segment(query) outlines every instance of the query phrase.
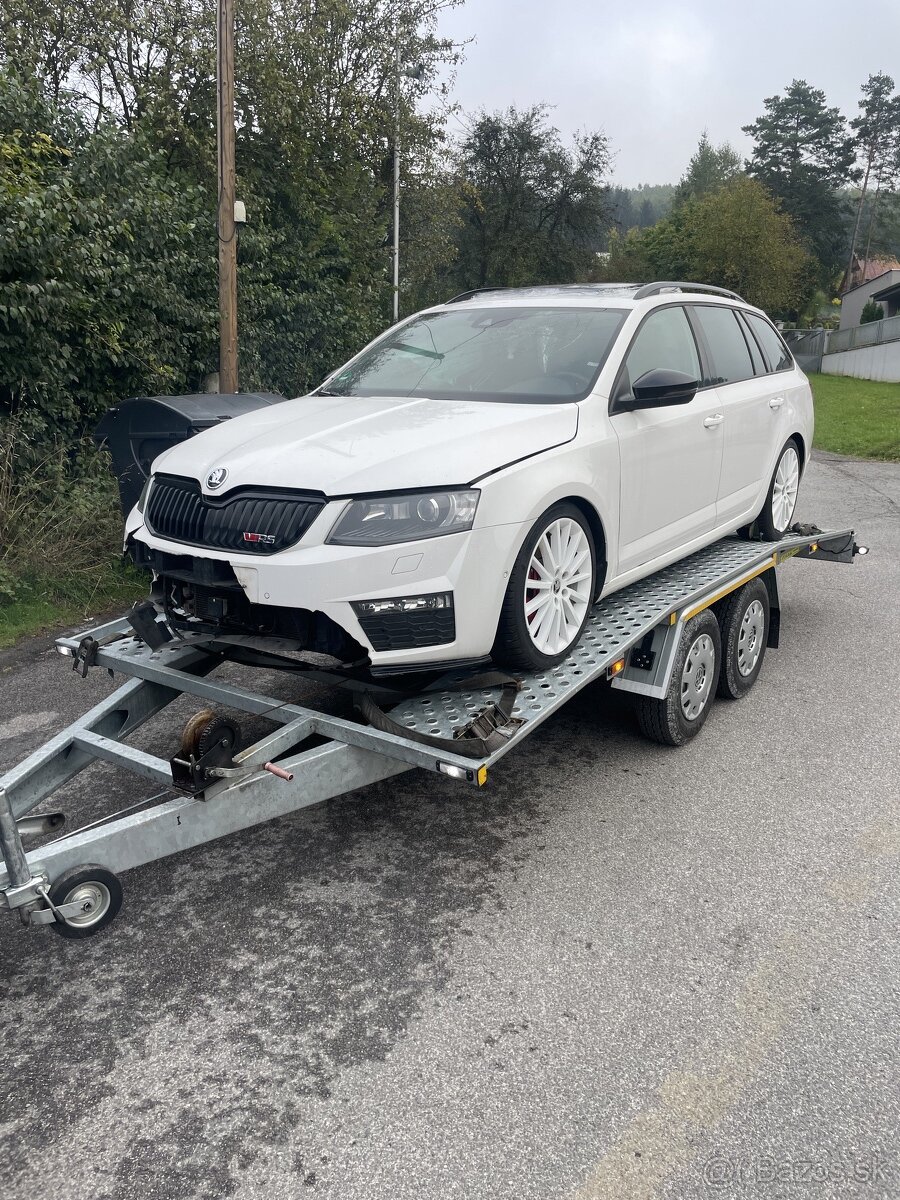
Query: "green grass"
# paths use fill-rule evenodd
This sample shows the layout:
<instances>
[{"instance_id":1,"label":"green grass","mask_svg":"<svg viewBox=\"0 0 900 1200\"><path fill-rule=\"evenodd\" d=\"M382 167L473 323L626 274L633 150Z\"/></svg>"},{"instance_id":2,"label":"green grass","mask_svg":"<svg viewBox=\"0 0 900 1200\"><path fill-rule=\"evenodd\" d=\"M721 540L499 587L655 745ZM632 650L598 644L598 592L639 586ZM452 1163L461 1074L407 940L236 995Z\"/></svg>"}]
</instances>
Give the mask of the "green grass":
<instances>
[{"instance_id":1,"label":"green grass","mask_svg":"<svg viewBox=\"0 0 900 1200\"><path fill-rule=\"evenodd\" d=\"M900 383L882 383L825 374L812 374L810 378L815 400L815 448L855 457L900 461Z\"/></svg>"},{"instance_id":2,"label":"green grass","mask_svg":"<svg viewBox=\"0 0 900 1200\"><path fill-rule=\"evenodd\" d=\"M15 596L0 599L0 648L11 646L19 639L62 626L78 623L108 612L121 612L148 592L148 576L115 561L99 565L92 571L54 578L27 577L16 581Z\"/></svg>"}]
</instances>

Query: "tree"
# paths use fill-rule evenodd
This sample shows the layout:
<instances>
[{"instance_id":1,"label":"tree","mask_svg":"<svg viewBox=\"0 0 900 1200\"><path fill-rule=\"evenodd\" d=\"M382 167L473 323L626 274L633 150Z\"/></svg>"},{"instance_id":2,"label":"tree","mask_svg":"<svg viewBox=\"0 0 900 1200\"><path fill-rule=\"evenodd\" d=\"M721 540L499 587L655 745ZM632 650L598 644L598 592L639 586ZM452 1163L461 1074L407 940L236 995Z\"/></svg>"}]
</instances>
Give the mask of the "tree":
<instances>
[{"instance_id":1,"label":"tree","mask_svg":"<svg viewBox=\"0 0 900 1200\"><path fill-rule=\"evenodd\" d=\"M548 125L544 107L537 106L521 112L512 108L503 113L480 114L456 154L456 179L462 202L457 259L453 272L459 289L488 285L514 285L575 280L589 269L609 211L604 178L611 160L606 137L598 132L577 137L571 148L563 145L558 130Z\"/></svg>"},{"instance_id":2,"label":"tree","mask_svg":"<svg viewBox=\"0 0 900 1200\"><path fill-rule=\"evenodd\" d=\"M692 199L698 199L720 188L741 171L741 158L727 141L716 147L709 140L708 132L703 130L697 148L689 163L687 171L680 181L676 190L674 204L678 205Z\"/></svg>"},{"instance_id":3,"label":"tree","mask_svg":"<svg viewBox=\"0 0 900 1200\"><path fill-rule=\"evenodd\" d=\"M812 262L804 249L790 218L779 210L778 204L757 180L738 174L721 188L698 200L689 200L648 230L635 230L612 243L610 261L604 273L608 278L642 280L650 278L695 280L736 290L748 301L781 316L797 311L813 288Z\"/></svg>"},{"instance_id":4,"label":"tree","mask_svg":"<svg viewBox=\"0 0 900 1200\"><path fill-rule=\"evenodd\" d=\"M764 99L765 114L742 130L754 139L754 149L747 169L782 201L784 210L792 217L799 231L807 239L827 275L842 261L844 238L838 189L853 177L854 149L844 118L837 108L826 106L824 93L802 80L794 80L784 93Z\"/></svg>"},{"instance_id":5,"label":"tree","mask_svg":"<svg viewBox=\"0 0 900 1200\"><path fill-rule=\"evenodd\" d=\"M894 94L894 80L885 73L871 74L862 86L862 96L859 103L860 113L850 124L855 133L855 148L861 165L862 179L850 244L846 281L850 279L863 210L871 177L876 180L876 193L880 192L882 186L891 174L892 159L900 163L900 156L896 149L900 141L900 96Z\"/></svg>"}]
</instances>

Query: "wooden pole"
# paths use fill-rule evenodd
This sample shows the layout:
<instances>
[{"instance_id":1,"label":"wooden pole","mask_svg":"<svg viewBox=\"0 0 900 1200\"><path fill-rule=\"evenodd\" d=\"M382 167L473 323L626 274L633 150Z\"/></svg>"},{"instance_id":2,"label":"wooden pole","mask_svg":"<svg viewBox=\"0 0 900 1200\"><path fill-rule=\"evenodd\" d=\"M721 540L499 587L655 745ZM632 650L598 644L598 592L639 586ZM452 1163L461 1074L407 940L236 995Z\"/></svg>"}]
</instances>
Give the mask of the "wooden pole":
<instances>
[{"instance_id":1,"label":"wooden pole","mask_svg":"<svg viewBox=\"0 0 900 1200\"><path fill-rule=\"evenodd\" d=\"M237 302L236 232L234 218L235 182L234 54L234 15L233 0L218 0L217 41L217 80L218 206L217 222L218 242L220 334L219 391L226 394L238 392Z\"/></svg>"}]
</instances>

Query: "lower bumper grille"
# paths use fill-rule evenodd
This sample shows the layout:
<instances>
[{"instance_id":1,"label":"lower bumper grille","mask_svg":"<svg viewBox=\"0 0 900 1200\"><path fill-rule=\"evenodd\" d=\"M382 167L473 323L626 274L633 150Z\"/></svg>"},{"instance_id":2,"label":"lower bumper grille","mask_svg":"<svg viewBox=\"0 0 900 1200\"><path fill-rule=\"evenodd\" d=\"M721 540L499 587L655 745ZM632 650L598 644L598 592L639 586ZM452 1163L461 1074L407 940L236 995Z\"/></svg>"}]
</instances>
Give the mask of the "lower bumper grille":
<instances>
[{"instance_id":1,"label":"lower bumper grille","mask_svg":"<svg viewBox=\"0 0 900 1200\"><path fill-rule=\"evenodd\" d=\"M455 611L451 608L426 611L371 614L360 610L360 606L354 606L362 629L376 652L395 651L419 648L449 643L455 641Z\"/></svg>"}]
</instances>

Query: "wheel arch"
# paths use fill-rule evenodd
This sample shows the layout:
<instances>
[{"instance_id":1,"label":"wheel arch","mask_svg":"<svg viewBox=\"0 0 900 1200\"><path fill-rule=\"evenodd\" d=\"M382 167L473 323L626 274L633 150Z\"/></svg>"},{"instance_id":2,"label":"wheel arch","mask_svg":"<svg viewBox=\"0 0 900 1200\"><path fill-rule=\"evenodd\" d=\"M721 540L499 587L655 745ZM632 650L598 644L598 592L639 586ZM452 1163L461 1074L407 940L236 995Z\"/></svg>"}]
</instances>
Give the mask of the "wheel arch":
<instances>
[{"instance_id":1,"label":"wheel arch","mask_svg":"<svg viewBox=\"0 0 900 1200\"><path fill-rule=\"evenodd\" d=\"M594 602L600 597L608 573L607 544L606 534L603 523L599 513L592 503L581 496L573 495L562 498L562 502L571 503L581 511L587 520L597 553L597 572Z\"/></svg>"},{"instance_id":2,"label":"wheel arch","mask_svg":"<svg viewBox=\"0 0 900 1200\"><path fill-rule=\"evenodd\" d=\"M804 436L798 431L794 431L787 440L793 440L797 443L800 453L800 473L802 477L808 462L809 451Z\"/></svg>"}]
</instances>

